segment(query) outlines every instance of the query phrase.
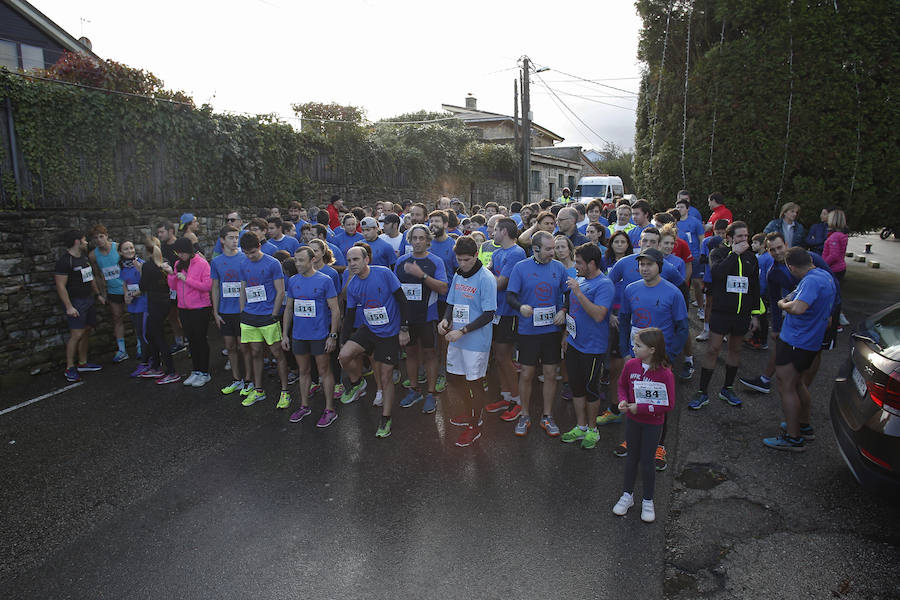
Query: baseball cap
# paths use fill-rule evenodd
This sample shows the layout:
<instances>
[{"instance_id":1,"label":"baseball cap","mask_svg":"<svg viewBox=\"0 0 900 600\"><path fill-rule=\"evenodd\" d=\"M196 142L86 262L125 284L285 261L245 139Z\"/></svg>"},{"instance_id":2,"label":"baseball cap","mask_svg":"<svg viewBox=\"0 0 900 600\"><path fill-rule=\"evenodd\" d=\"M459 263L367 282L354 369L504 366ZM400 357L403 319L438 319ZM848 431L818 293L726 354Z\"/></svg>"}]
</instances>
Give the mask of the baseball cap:
<instances>
[{"instance_id":1,"label":"baseball cap","mask_svg":"<svg viewBox=\"0 0 900 600\"><path fill-rule=\"evenodd\" d=\"M638 259L645 258L653 261L657 263L661 271L663 267L664 258L662 253L657 249L653 248L649 248L644 250L638 255Z\"/></svg>"},{"instance_id":2,"label":"baseball cap","mask_svg":"<svg viewBox=\"0 0 900 600\"><path fill-rule=\"evenodd\" d=\"M192 213L185 213L180 216L179 230L182 230L187 225L194 221L195 217Z\"/></svg>"},{"instance_id":3,"label":"baseball cap","mask_svg":"<svg viewBox=\"0 0 900 600\"><path fill-rule=\"evenodd\" d=\"M378 224L377 220L372 217L364 217L360 224L361 229L372 228L378 228Z\"/></svg>"}]
</instances>

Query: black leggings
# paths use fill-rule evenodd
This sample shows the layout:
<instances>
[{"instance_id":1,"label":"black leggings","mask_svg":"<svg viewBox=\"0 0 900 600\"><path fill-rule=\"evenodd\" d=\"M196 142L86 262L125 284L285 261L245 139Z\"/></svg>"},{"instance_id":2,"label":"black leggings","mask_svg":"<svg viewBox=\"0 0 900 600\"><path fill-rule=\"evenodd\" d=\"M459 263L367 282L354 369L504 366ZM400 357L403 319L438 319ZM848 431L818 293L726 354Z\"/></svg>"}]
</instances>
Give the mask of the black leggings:
<instances>
[{"instance_id":1,"label":"black leggings","mask_svg":"<svg viewBox=\"0 0 900 600\"><path fill-rule=\"evenodd\" d=\"M204 373L209 372L210 350L207 337L208 328L211 312L210 306L196 309L179 309L179 315L185 335L188 339L192 362L192 370Z\"/></svg>"},{"instance_id":2,"label":"black leggings","mask_svg":"<svg viewBox=\"0 0 900 600\"><path fill-rule=\"evenodd\" d=\"M159 301L148 300L148 308L144 331L144 335L148 343L146 353L146 359L151 368L156 369L164 368L166 374L174 373L174 366L170 348L165 338L164 329L164 324L167 320L171 304L169 300Z\"/></svg>"},{"instance_id":3,"label":"black leggings","mask_svg":"<svg viewBox=\"0 0 900 600\"><path fill-rule=\"evenodd\" d=\"M638 422L630 418L625 418L625 435L627 446L627 451L623 491L633 494L638 465L640 464L643 488L643 498L649 500L653 499L655 484L655 466L654 461L655 453L662 431L663 425L651 425Z\"/></svg>"}]
</instances>

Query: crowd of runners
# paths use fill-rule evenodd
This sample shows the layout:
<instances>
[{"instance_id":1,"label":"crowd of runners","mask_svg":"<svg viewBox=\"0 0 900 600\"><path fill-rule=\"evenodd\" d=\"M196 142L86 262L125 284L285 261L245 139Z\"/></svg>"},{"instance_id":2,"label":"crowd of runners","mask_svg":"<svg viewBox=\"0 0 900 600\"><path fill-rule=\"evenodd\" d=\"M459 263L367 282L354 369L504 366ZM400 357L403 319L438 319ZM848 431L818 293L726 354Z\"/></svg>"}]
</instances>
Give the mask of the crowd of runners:
<instances>
[{"instance_id":1,"label":"crowd of runners","mask_svg":"<svg viewBox=\"0 0 900 600\"><path fill-rule=\"evenodd\" d=\"M129 320L136 338L132 376L155 382L203 388L211 381L210 323L224 339L224 364L232 381L216 393L236 397L247 407L267 400L267 378L280 382L275 407L291 410L289 420L296 423L319 409L317 427L330 427L338 417L337 408L365 397L382 410L375 436L390 437L396 415L414 407L430 415L441 401L457 410L450 423L462 428L456 446L467 447L480 438L486 412L512 424L512 434L526 437L535 421L546 435L588 450L599 446L599 427L625 422L613 453L626 458L624 493L612 511L623 516L631 505L638 467L643 481L642 519L653 521L654 471L666 469L666 413L673 408L677 385L690 385L699 357L699 387L687 391L689 410L701 411L712 395L736 408L743 403L735 387L742 351L769 351L765 373L744 375L739 380L745 388L768 394L774 378L785 418L762 444L776 450L803 451L816 435L810 421L810 385L818 368L821 350L833 347L841 323L840 284L845 271L846 219L840 208L826 207L808 233L798 221L799 205L789 202L763 232L754 233L728 209L720 192L708 195L709 218L704 218L683 189L667 210L655 212L648 200L580 203L565 195L554 202L466 207L460 200L441 196L430 213L423 203L382 203L349 209L334 195L323 209L292 202L284 216L276 207L246 221L237 211L227 214L212 249L200 247L198 218L186 212L177 224L161 223L147 239L112 241L103 225L64 234L65 251L55 265L56 286L72 332L66 346L66 380L74 382L102 366L88 362L88 334L97 321L96 302L108 306L117 344L114 363L130 360L124 331ZM563 433L552 412L559 393L573 405L577 423ZM721 389L709 390L722 345L727 348ZM184 379L176 370L173 355L188 350L193 370ZM694 338L688 314L695 309L703 328ZM487 369L496 374L497 391L488 385ZM531 406L534 385L541 400Z\"/></svg>"}]
</instances>

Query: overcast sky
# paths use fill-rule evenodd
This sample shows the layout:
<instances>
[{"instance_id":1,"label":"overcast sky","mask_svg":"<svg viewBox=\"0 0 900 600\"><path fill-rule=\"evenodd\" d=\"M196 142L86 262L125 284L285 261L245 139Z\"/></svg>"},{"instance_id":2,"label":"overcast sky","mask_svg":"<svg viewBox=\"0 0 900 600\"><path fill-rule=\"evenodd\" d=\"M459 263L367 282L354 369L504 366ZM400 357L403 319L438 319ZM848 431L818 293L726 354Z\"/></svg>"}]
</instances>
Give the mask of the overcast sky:
<instances>
[{"instance_id":1,"label":"overcast sky","mask_svg":"<svg viewBox=\"0 0 900 600\"><path fill-rule=\"evenodd\" d=\"M88 36L97 55L154 72L170 88L188 91L198 104L211 103L217 111L294 116L289 105L308 101L335 102L363 107L372 121L422 109L438 111L442 103L462 105L468 92L476 96L479 109L507 114L513 112L513 82L517 75L517 59L527 54L538 67L551 68L539 76L559 95L555 98L535 75L531 83L534 121L566 138L564 143L599 149L607 139L627 149L633 147L636 95L640 65L635 57L640 21L630 0L547 2L470 2L440 3L392 0L333 0L329 1L251 0L234 1L166 0L144 3L103 0L31 0L35 6L75 37ZM585 82L575 77L593 80L611 87Z\"/></svg>"}]
</instances>

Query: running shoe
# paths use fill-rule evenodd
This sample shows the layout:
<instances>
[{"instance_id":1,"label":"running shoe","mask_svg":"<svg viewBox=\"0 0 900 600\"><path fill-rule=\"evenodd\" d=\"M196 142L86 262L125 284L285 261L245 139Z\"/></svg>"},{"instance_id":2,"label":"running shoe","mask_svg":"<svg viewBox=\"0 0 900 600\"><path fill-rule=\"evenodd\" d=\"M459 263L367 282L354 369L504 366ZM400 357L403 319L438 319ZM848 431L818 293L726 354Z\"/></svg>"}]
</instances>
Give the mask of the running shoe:
<instances>
[{"instance_id":1,"label":"running shoe","mask_svg":"<svg viewBox=\"0 0 900 600\"><path fill-rule=\"evenodd\" d=\"M842 326L846 326L850 324L849 320L847 318L843 312L841 312L839 316L839 325Z\"/></svg>"},{"instance_id":2,"label":"running shoe","mask_svg":"<svg viewBox=\"0 0 900 600\"><path fill-rule=\"evenodd\" d=\"M699 342L703 342L708 341L709 337L709 330L705 330L698 334L695 338L695 340Z\"/></svg>"},{"instance_id":3,"label":"running shoe","mask_svg":"<svg viewBox=\"0 0 900 600\"><path fill-rule=\"evenodd\" d=\"M324 428L330 426L338 417L337 413L333 410L325 409L322 414L316 425L316 426L320 428Z\"/></svg>"},{"instance_id":4,"label":"running shoe","mask_svg":"<svg viewBox=\"0 0 900 600\"><path fill-rule=\"evenodd\" d=\"M152 378L156 379L164 376L166 374L162 370L156 369L151 368L142 373L139 377L142 378Z\"/></svg>"},{"instance_id":5,"label":"running shoe","mask_svg":"<svg viewBox=\"0 0 900 600\"><path fill-rule=\"evenodd\" d=\"M613 450L613 454L618 457L623 457L627 456L628 452L627 447L627 442L623 441Z\"/></svg>"},{"instance_id":6,"label":"running shoe","mask_svg":"<svg viewBox=\"0 0 900 600\"><path fill-rule=\"evenodd\" d=\"M641 519L643 522L650 523L655 521L655 509L653 501L645 499L642 502Z\"/></svg>"},{"instance_id":7,"label":"running shoe","mask_svg":"<svg viewBox=\"0 0 900 600\"><path fill-rule=\"evenodd\" d=\"M120 363L128 359L129 357L128 353L123 351L117 351L113 358L113 363Z\"/></svg>"},{"instance_id":8,"label":"running shoe","mask_svg":"<svg viewBox=\"0 0 900 600\"><path fill-rule=\"evenodd\" d=\"M655 454L654 462L656 471L662 471L666 470L667 466L667 453L665 447L661 445L658 445Z\"/></svg>"},{"instance_id":9,"label":"running shoe","mask_svg":"<svg viewBox=\"0 0 900 600\"><path fill-rule=\"evenodd\" d=\"M133 372L130 373L130 377L140 377L142 373L150 369L150 365L143 363L139 363Z\"/></svg>"},{"instance_id":10,"label":"running shoe","mask_svg":"<svg viewBox=\"0 0 900 600\"><path fill-rule=\"evenodd\" d=\"M299 379L299 374L295 371L289 370L287 381L288 385L292 385L296 383Z\"/></svg>"},{"instance_id":11,"label":"running shoe","mask_svg":"<svg viewBox=\"0 0 900 600\"><path fill-rule=\"evenodd\" d=\"M768 394L771 389L771 381L764 381L761 376L759 376L752 379L740 378L738 379L745 387L761 393Z\"/></svg>"},{"instance_id":12,"label":"running shoe","mask_svg":"<svg viewBox=\"0 0 900 600\"><path fill-rule=\"evenodd\" d=\"M289 422L294 423L300 422L303 418L311 413L311 409L307 406L301 406L298 410L291 414L289 418Z\"/></svg>"},{"instance_id":13,"label":"running shoe","mask_svg":"<svg viewBox=\"0 0 900 600\"><path fill-rule=\"evenodd\" d=\"M561 436L560 438L563 443L571 443L582 440L586 435L587 431L585 428L584 430L577 426L576 426Z\"/></svg>"},{"instance_id":14,"label":"running shoe","mask_svg":"<svg viewBox=\"0 0 900 600\"><path fill-rule=\"evenodd\" d=\"M64 371L64 375L65 379L69 382L76 382L81 381L81 377L76 368L72 367L73 368L68 368Z\"/></svg>"},{"instance_id":15,"label":"running shoe","mask_svg":"<svg viewBox=\"0 0 900 600\"><path fill-rule=\"evenodd\" d=\"M227 348L223 348L221 351L221 355L226 357L229 356L229 352Z\"/></svg>"},{"instance_id":16,"label":"running shoe","mask_svg":"<svg viewBox=\"0 0 900 600\"><path fill-rule=\"evenodd\" d=\"M410 389L413 387L411 381L407 378L402 381L401 386L406 389ZM394 383L397 384L396 380Z\"/></svg>"},{"instance_id":17,"label":"running shoe","mask_svg":"<svg viewBox=\"0 0 900 600\"><path fill-rule=\"evenodd\" d=\"M813 427L809 424L801 424L799 428L800 437L804 438L806 442L815 441L815 431ZM781 430L786 434L787 432L787 422L781 422L780 425Z\"/></svg>"},{"instance_id":18,"label":"running shoe","mask_svg":"<svg viewBox=\"0 0 900 600\"><path fill-rule=\"evenodd\" d=\"M211 381L211 377L208 373L204 373L200 372L192 384L193 387L198 388L204 386Z\"/></svg>"},{"instance_id":19,"label":"running shoe","mask_svg":"<svg viewBox=\"0 0 900 600\"><path fill-rule=\"evenodd\" d=\"M223 370L230 371L231 369L231 364L230 359L231 358L227 359L225 364L224 365Z\"/></svg>"},{"instance_id":20,"label":"running shoe","mask_svg":"<svg viewBox=\"0 0 900 600\"><path fill-rule=\"evenodd\" d=\"M248 407L258 402L266 399L266 393L262 390L258 390L253 387L242 402L242 406Z\"/></svg>"},{"instance_id":21,"label":"running shoe","mask_svg":"<svg viewBox=\"0 0 900 600\"><path fill-rule=\"evenodd\" d=\"M721 400L726 401L730 405L736 407L740 407L742 404L742 402L738 396L734 393L732 388L728 387L722 387L718 395Z\"/></svg>"},{"instance_id":22,"label":"running shoe","mask_svg":"<svg viewBox=\"0 0 900 600\"><path fill-rule=\"evenodd\" d=\"M370 365L363 373L363 377L367 377L372 376L374 375L374 371L372 366Z\"/></svg>"},{"instance_id":23,"label":"running shoe","mask_svg":"<svg viewBox=\"0 0 900 600\"><path fill-rule=\"evenodd\" d=\"M101 365L93 363L82 363L76 366L78 372L94 372L99 371L103 368Z\"/></svg>"},{"instance_id":24,"label":"running shoe","mask_svg":"<svg viewBox=\"0 0 900 600\"><path fill-rule=\"evenodd\" d=\"M465 428L456 442L455 445L459 447L466 447L471 445L481 437L481 433L478 427L472 426L470 425Z\"/></svg>"},{"instance_id":25,"label":"running shoe","mask_svg":"<svg viewBox=\"0 0 900 600\"><path fill-rule=\"evenodd\" d=\"M419 371L421 372L418 375L417 382L420 384L427 384L427 373L423 371Z\"/></svg>"},{"instance_id":26,"label":"running shoe","mask_svg":"<svg viewBox=\"0 0 900 600\"><path fill-rule=\"evenodd\" d=\"M704 308L698 308L698 319L701 321L705 321L705 312Z\"/></svg>"},{"instance_id":27,"label":"running shoe","mask_svg":"<svg viewBox=\"0 0 900 600\"><path fill-rule=\"evenodd\" d=\"M435 391L439 393L444 391L446 389L447 385L446 379L445 375L438 375L435 386Z\"/></svg>"},{"instance_id":28,"label":"running shoe","mask_svg":"<svg viewBox=\"0 0 900 600\"><path fill-rule=\"evenodd\" d=\"M314 382L316 383L311 383L309 391L309 395L312 396L321 391L322 387L320 382Z\"/></svg>"},{"instance_id":29,"label":"running shoe","mask_svg":"<svg viewBox=\"0 0 900 600\"><path fill-rule=\"evenodd\" d=\"M596 418L596 424L599 426L610 424L619 423L624 420L624 414L622 413L616 414L608 409Z\"/></svg>"},{"instance_id":30,"label":"running shoe","mask_svg":"<svg viewBox=\"0 0 900 600\"><path fill-rule=\"evenodd\" d=\"M489 391L489 385L486 377L482 378L482 386L484 391L487 392Z\"/></svg>"},{"instance_id":31,"label":"running shoe","mask_svg":"<svg viewBox=\"0 0 900 600\"><path fill-rule=\"evenodd\" d=\"M710 402L707 394L703 392L698 390L695 394L694 398L688 403L688 407L693 410L699 410Z\"/></svg>"},{"instance_id":32,"label":"running shoe","mask_svg":"<svg viewBox=\"0 0 900 600\"><path fill-rule=\"evenodd\" d=\"M241 390L239 395L242 397L246 397L254 390L254 386L251 381L247 381L244 385L242 390Z\"/></svg>"},{"instance_id":33,"label":"running shoe","mask_svg":"<svg viewBox=\"0 0 900 600\"><path fill-rule=\"evenodd\" d=\"M693 378L695 370L692 362L685 361L682 366L679 376L682 380L687 381Z\"/></svg>"},{"instance_id":34,"label":"running shoe","mask_svg":"<svg viewBox=\"0 0 900 600\"><path fill-rule=\"evenodd\" d=\"M593 449L598 443L600 438L599 433L596 429L588 429L581 443L581 449Z\"/></svg>"},{"instance_id":35,"label":"running shoe","mask_svg":"<svg viewBox=\"0 0 900 600\"><path fill-rule=\"evenodd\" d=\"M276 409L283 409L288 408L291 402L291 396L288 391L282 390L279 395L279 399L276 404Z\"/></svg>"},{"instance_id":36,"label":"running shoe","mask_svg":"<svg viewBox=\"0 0 900 600\"><path fill-rule=\"evenodd\" d=\"M395 368L392 372L392 381L395 385L400 382L401 374L399 370ZM404 384L408 382L408 380L407 379L404 383ZM405 384L404 387L408 387Z\"/></svg>"},{"instance_id":37,"label":"running shoe","mask_svg":"<svg viewBox=\"0 0 900 600\"><path fill-rule=\"evenodd\" d=\"M502 398L501 400L485 405L485 411L489 413L495 413L499 412L504 411L508 408L510 403Z\"/></svg>"},{"instance_id":38,"label":"running shoe","mask_svg":"<svg viewBox=\"0 0 900 600\"><path fill-rule=\"evenodd\" d=\"M451 425L462 427L468 427L472 425L473 417L470 415L459 415L451 418L450 421ZM483 410L478 417L477 426L479 427L483 425Z\"/></svg>"},{"instance_id":39,"label":"running shoe","mask_svg":"<svg viewBox=\"0 0 900 600\"><path fill-rule=\"evenodd\" d=\"M695 307L699 307L699 305L696 299L692 299L691 302L691 306Z\"/></svg>"},{"instance_id":40,"label":"running shoe","mask_svg":"<svg viewBox=\"0 0 900 600\"><path fill-rule=\"evenodd\" d=\"M500 415L500 419L507 422L511 422L516 420L519 416L521 411L521 405L516 403L508 403L508 409Z\"/></svg>"},{"instance_id":41,"label":"running shoe","mask_svg":"<svg viewBox=\"0 0 900 600\"><path fill-rule=\"evenodd\" d=\"M431 414L435 412L436 408L436 399L433 394L429 393L425 395L422 411L425 414Z\"/></svg>"},{"instance_id":42,"label":"running shoe","mask_svg":"<svg viewBox=\"0 0 900 600\"><path fill-rule=\"evenodd\" d=\"M613 513L618 516L624 516L634 503L632 494L624 493L623 494L616 504L614 506L612 510Z\"/></svg>"},{"instance_id":43,"label":"running shoe","mask_svg":"<svg viewBox=\"0 0 900 600\"><path fill-rule=\"evenodd\" d=\"M181 378L180 374L172 372L172 373L166 374L156 380L156 384L161 385L178 382Z\"/></svg>"},{"instance_id":44,"label":"running shoe","mask_svg":"<svg viewBox=\"0 0 900 600\"><path fill-rule=\"evenodd\" d=\"M414 405L418 402L424 399L422 395L415 389L411 389L401 401L400 400L399 406L402 408L406 408L410 407Z\"/></svg>"},{"instance_id":45,"label":"running shoe","mask_svg":"<svg viewBox=\"0 0 900 600\"><path fill-rule=\"evenodd\" d=\"M805 441L803 437L796 438L792 438L786 434L782 433L776 437L766 438L762 440L764 445L777 450L797 452L805 451Z\"/></svg>"},{"instance_id":46,"label":"running shoe","mask_svg":"<svg viewBox=\"0 0 900 600\"><path fill-rule=\"evenodd\" d=\"M333 394L333 399L338 399L342 396L344 391L344 387L342 383L337 383L335 386Z\"/></svg>"},{"instance_id":47,"label":"running shoe","mask_svg":"<svg viewBox=\"0 0 900 600\"><path fill-rule=\"evenodd\" d=\"M365 378L363 378L355 385L344 391L340 399L341 403L346 404L350 404L358 399L367 386Z\"/></svg>"},{"instance_id":48,"label":"running shoe","mask_svg":"<svg viewBox=\"0 0 900 600\"><path fill-rule=\"evenodd\" d=\"M185 386L192 386L195 380L200 374L198 371L192 371L191 374L184 379L183 384Z\"/></svg>"},{"instance_id":49,"label":"running shoe","mask_svg":"<svg viewBox=\"0 0 900 600\"><path fill-rule=\"evenodd\" d=\"M392 419L388 418L384 423L379 426L376 432L376 438L385 438L390 436L391 434Z\"/></svg>"},{"instance_id":50,"label":"running shoe","mask_svg":"<svg viewBox=\"0 0 900 600\"><path fill-rule=\"evenodd\" d=\"M571 400L573 396L571 388L567 382L562 384L561 397L566 400Z\"/></svg>"},{"instance_id":51,"label":"running shoe","mask_svg":"<svg viewBox=\"0 0 900 600\"><path fill-rule=\"evenodd\" d=\"M516 436L522 437L526 436L531 424L530 416L526 415L520 415L514 431Z\"/></svg>"},{"instance_id":52,"label":"running shoe","mask_svg":"<svg viewBox=\"0 0 900 600\"><path fill-rule=\"evenodd\" d=\"M177 354L186 350L187 346L183 344L179 344L175 343L170 348L170 354L173 355Z\"/></svg>"},{"instance_id":53,"label":"running shoe","mask_svg":"<svg viewBox=\"0 0 900 600\"><path fill-rule=\"evenodd\" d=\"M377 390L375 396L373 400L373 406L378 407L382 407L383 405L383 391L381 390Z\"/></svg>"},{"instance_id":54,"label":"running shoe","mask_svg":"<svg viewBox=\"0 0 900 600\"><path fill-rule=\"evenodd\" d=\"M743 341L743 345L753 350L759 351L762 350L762 343L755 339L750 338Z\"/></svg>"},{"instance_id":55,"label":"running shoe","mask_svg":"<svg viewBox=\"0 0 900 600\"><path fill-rule=\"evenodd\" d=\"M244 383L243 380L236 380L227 386L221 389L221 393L225 395L231 394L235 392L243 391L244 387Z\"/></svg>"}]
</instances>

